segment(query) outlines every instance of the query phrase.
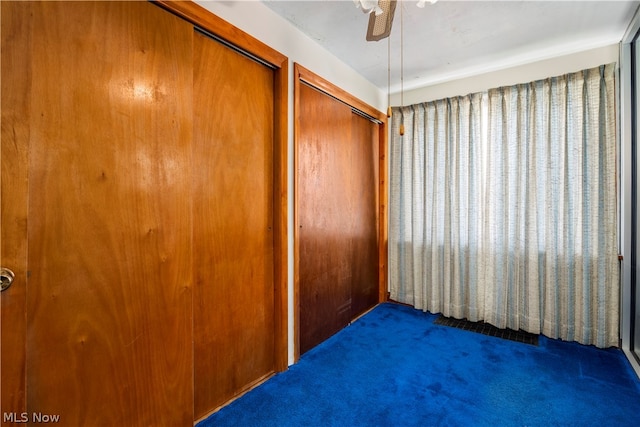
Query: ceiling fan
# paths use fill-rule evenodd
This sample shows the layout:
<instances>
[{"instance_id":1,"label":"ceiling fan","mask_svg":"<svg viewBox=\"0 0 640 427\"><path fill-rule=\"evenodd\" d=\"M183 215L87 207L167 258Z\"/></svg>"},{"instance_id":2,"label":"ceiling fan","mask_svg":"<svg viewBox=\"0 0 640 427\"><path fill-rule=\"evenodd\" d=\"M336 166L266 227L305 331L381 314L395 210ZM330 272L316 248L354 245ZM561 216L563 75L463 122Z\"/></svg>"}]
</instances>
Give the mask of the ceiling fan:
<instances>
[{"instance_id":1,"label":"ceiling fan","mask_svg":"<svg viewBox=\"0 0 640 427\"><path fill-rule=\"evenodd\" d=\"M370 14L366 38L367 41L378 41L388 37L391 31L397 0L354 0L355 5L361 8L364 13ZM438 0L418 0L417 7L424 8L426 1L428 1L432 4Z\"/></svg>"}]
</instances>

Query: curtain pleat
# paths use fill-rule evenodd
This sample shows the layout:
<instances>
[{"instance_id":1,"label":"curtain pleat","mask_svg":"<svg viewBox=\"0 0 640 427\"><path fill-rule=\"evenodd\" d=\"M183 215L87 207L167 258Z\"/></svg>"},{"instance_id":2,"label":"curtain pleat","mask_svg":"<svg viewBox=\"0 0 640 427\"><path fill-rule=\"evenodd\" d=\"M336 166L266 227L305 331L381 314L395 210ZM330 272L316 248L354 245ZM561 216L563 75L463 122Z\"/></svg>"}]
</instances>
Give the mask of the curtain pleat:
<instances>
[{"instance_id":1,"label":"curtain pleat","mask_svg":"<svg viewBox=\"0 0 640 427\"><path fill-rule=\"evenodd\" d=\"M395 109L392 119L390 167L389 280L392 299L411 304L417 308L454 317L486 321L501 328L520 329L557 338L605 347L618 345L619 286L617 252L615 64L520 85L492 89L487 92ZM403 120L406 134L400 138L397 129Z\"/></svg>"},{"instance_id":2,"label":"curtain pleat","mask_svg":"<svg viewBox=\"0 0 640 427\"><path fill-rule=\"evenodd\" d=\"M390 218L390 237L396 242L390 245L390 291L393 299L412 304L417 308L460 318L479 319L481 296L477 287L478 264L476 247L480 228L478 213L479 209L481 174L480 127L482 94L466 96L411 106L394 113L392 120L392 133L397 135L400 123L404 120L405 132L404 138L394 138L390 160Z\"/></svg>"}]
</instances>

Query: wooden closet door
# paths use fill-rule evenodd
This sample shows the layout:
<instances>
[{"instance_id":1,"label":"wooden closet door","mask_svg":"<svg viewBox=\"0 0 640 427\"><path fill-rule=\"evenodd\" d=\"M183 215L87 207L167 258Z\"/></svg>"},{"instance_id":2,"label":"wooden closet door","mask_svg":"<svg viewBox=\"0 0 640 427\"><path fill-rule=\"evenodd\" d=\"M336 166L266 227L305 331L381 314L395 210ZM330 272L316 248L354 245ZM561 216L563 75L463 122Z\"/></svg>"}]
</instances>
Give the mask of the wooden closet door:
<instances>
[{"instance_id":1,"label":"wooden closet door","mask_svg":"<svg viewBox=\"0 0 640 427\"><path fill-rule=\"evenodd\" d=\"M194 206L194 262L195 276L194 299L195 399L196 420L205 415L273 373L275 369L274 346L273 215L273 157L274 71L203 35L196 32L194 46Z\"/></svg>"},{"instance_id":2,"label":"wooden closet door","mask_svg":"<svg viewBox=\"0 0 640 427\"><path fill-rule=\"evenodd\" d=\"M2 17L19 15L29 7L30 37L21 32L5 37L3 28L3 66L5 42L28 37L32 39L21 54L28 58L26 68L3 68L2 80L22 82L26 72L29 85L17 84L29 107L29 132L17 135L5 126L5 114L21 113L20 108L6 113L3 94L3 148L6 136L28 156L28 216L20 228L25 234L9 244L28 245L27 273L20 283L26 290L26 354L27 410L31 421L33 412L60 416L60 425L190 425L193 419L192 362L191 184L192 96L192 27L148 2L47 2L26 4L2 2ZM3 202L22 197L25 185L3 192Z\"/></svg>"},{"instance_id":3,"label":"wooden closet door","mask_svg":"<svg viewBox=\"0 0 640 427\"><path fill-rule=\"evenodd\" d=\"M355 318L378 303L379 275L378 265L379 249L379 239L378 235L379 225L379 133L378 124L357 114L352 113L350 148L352 153L351 158L350 195L351 219L351 251L353 274L351 290L351 319Z\"/></svg>"},{"instance_id":4,"label":"wooden closet door","mask_svg":"<svg viewBox=\"0 0 640 427\"><path fill-rule=\"evenodd\" d=\"M334 334L348 324L354 317L377 303L378 293L377 197L378 189L377 125L353 113L351 107L305 84L301 84L299 96L297 155L297 197L299 256L298 264L299 290L299 347L302 354Z\"/></svg>"},{"instance_id":5,"label":"wooden closet door","mask_svg":"<svg viewBox=\"0 0 640 427\"><path fill-rule=\"evenodd\" d=\"M299 253L300 354L304 353L341 329L349 322L351 314L351 284L352 276L350 234L351 222L349 208L351 163L350 152L345 147L350 138L351 108L306 85L300 85L300 98L297 185Z\"/></svg>"},{"instance_id":6,"label":"wooden closet door","mask_svg":"<svg viewBox=\"0 0 640 427\"><path fill-rule=\"evenodd\" d=\"M29 134L31 63L28 53L33 22L30 18L31 6L23 3L19 4L4 1L0 3L1 13L1 72L1 99L0 178L0 266L11 269L16 274L12 286L0 294L0 414L26 412L26 315L27 249L26 229L28 210L28 146Z\"/></svg>"}]
</instances>

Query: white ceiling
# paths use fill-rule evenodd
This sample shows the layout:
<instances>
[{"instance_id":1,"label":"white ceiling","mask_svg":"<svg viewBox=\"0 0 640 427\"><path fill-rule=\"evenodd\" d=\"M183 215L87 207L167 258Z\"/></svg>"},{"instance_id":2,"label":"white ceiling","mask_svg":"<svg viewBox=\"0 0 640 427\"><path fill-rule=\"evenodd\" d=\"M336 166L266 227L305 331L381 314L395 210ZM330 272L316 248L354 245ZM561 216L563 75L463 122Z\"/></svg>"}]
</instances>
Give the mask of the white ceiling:
<instances>
[{"instance_id":1,"label":"white ceiling","mask_svg":"<svg viewBox=\"0 0 640 427\"><path fill-rule=\"evenodd\" d=\"M391 92L399 92L401 76L401 61L403 65L404 90L500 69L613 44L620 41L640 4L640 1L585 1L575 0L553 1L529 1L511 0L497 1L475 0L469 1L441 0L422 9L416 6L417 0L398 0L390 41L391 59ZM377 42L366 42L365 37L369 17L358 9L352 0L263 0L266 6L289 21L382 90L387 91L389 46L387 39ZM401 49L401 28L403 28L403 49Z\"/></svg>"}]
</instances>

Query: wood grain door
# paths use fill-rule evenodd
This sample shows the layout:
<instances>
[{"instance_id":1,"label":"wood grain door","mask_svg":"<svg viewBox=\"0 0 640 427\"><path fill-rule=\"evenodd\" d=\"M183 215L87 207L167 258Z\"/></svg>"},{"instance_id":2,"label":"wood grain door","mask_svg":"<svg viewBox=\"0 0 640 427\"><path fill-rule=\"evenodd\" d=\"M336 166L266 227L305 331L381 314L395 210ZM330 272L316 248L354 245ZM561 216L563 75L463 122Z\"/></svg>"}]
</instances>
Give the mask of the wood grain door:
<instances>
[{"instance_id":1,"label":"wood grain door","mask_svg":"<svg viewBox=\"0 0 640 427\"><path fill-rule=\"evenodd\" d=\"M346 105L307 85L302 85L300 89L300 101L298 155L298 184L297 189L299 250L300 310L300 353L302 354L343 328L351 319L351 283L353 275L350 242L351 223L350 196L351 152L345 145L349 143L351 122L351 108Z\"/></svg>"},{"instance_id":2,"label":"wood grain door","mask_svg":"<svg viewBox=\"0 0 640 427\"><path fill-rule=\"evenodd\" d=\"M379 246L379 192L378 188L379 176L379 125L369 119L358 114L352 113L350 147L352 152L351 157L350 193L351 221L351 247L350 254L352 258L353 278L351 285L351 319L355 318L378 303L379 273L378 268Z\"/></svg>"},{"instance_id":3,"label":"wood grain door","mask_svg":"<svg viewBox=\"0 0 640 427\"><path fill-rule=\"evenodd\" d=\"M378 302L378 129L376 124L354 113L351 107L306 84L301 84L299 88L297 146L297 209L299 300L299 345L301 355L343 328L356 316Z\"/></svg>"},{"instance_id":4,"label":"wood grain door","mask_svg":"<svg viewBox=\"0 0 640 427\"><path fill-rule=\"evenodd\" d=\"M3 333L2 351L3 413L23 410L4 398L5 375L12 377L26 373L26 412L59 416L61 425L190 425L193 419L192 334L191 167L192 145L192 26L147 2L70 2L14 3L2 2L2 167L3 245L16 245L21 257L28 246L26 269L18 259L19 281L2 297L4 329L7 300L26 293L26 345L26 367L7 366L8 351ZM5 204L19 206L18 212L5 212ZM19 178L4 181L6 173Z\"/></svg>"},{"instance_id":5,"label":"wood grain door","mask_svg":"<svg viewBox=\"0 0 640 427\"><path fill-rule=\"evenodd\" d=\"M1 34L1 90L0 187L0 266L11 269L16 275L11 287L0 294L0 413L23 414L26 410L26 316L27 244L26 231L28 208L28 167L30 100L29 91L31 68L28 52L31 44L30 38L33 22L30 18L31 7L7 2L0 2L1 14L0 28Z\"/></svg>"},{"instance_id":6,"label":"wood grain door","mask_svg":"<svg viewBox=\"0 0 640 427\"><path fill-rule=\"evenodd\" d=\"M194 260L195 276L194 299L195 403L196 420L275 372L274 343L274 274L273 197L274 75L273 70L197 32L194 44L194 210Z\"/></svg>"}]
</instances>

